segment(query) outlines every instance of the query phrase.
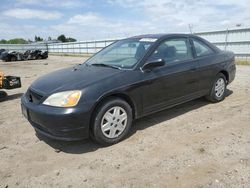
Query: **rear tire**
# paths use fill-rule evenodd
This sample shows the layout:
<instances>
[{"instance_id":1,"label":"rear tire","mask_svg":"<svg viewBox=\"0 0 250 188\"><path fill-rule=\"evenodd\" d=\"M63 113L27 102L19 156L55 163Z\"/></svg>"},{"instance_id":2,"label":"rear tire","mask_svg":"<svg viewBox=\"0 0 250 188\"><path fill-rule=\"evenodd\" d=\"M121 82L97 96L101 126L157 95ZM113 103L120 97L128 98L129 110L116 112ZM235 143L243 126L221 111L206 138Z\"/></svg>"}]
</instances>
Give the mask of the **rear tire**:
<instances>
[{"instance_id":1,"label":"rear tire","mask_svg":"<svg viewBox=\"0 0 250 188\"><path fill-rule=\"evenodd\" d=\"M222 101L225 99L226 88L227 86L227 81L225 75L221 73L219 73L216 77L216 78L213 83L212 87L209 94L206 96L205 96L207 100L214 103Z\"/></svg>"},{"instance_id":2,"label":"rear tire","mask_svg":"<svg viewBox=\"0 0 250 188\"><path fill-rule=\"evenodd\" d=\"M111 99L103 103L97 110L94 116L92 127L91 136L93 140L99 144L106 146L111 145L117 143L125 138L129 132L132 124L132 110L129 104L123 100L119 98L111 98Z\"/></svg>"},{"instance_id":3,"label":"rear tire","mask_svg":"<svg viewBox=\"0 0 250 188\"><path fill-rule=\"evenodd\" d=\"M17 58L15 56L11 56L10 59L10 61L17 61Z\"/></svg>"},{"instance_id":4,"label":"rear tire","mask_svg":"<svg viewBox=\"0 0 250 188\"><path fill-rule=\"evenodd\" d=\"M36 58L39 60L43 59L44 58L40 55Z\"/></svg>"}]
</instances>

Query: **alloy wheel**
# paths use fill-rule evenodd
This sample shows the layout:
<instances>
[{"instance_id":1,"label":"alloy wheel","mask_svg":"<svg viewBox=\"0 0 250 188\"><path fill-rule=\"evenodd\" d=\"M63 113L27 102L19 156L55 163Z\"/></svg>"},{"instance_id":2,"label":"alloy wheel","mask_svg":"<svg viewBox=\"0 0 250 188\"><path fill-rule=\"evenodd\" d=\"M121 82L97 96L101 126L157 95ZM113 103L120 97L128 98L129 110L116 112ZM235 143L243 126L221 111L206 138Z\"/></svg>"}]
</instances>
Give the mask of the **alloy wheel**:
<instances>
[{"instance_id":1,"label":"alloy wheel","mask_svg":"<svg viewBox=\"0 0 250 188\"><path fill-rule=\"evenodd\" d=\"M127 125L128 116L126 112L123 108L119 106L115 106L106 111L106 112L103 117L101 123L101 129L103 134L108 138L116 138L123 133Z\"/></svg>"}]
</instances>

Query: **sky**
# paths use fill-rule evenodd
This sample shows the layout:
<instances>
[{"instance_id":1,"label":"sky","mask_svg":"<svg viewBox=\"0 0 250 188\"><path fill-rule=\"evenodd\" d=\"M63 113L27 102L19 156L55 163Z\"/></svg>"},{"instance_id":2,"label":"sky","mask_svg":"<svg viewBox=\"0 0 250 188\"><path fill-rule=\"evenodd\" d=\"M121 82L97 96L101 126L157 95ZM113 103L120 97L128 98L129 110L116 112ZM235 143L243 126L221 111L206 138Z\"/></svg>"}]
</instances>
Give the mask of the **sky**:
<instances>
[{"instance_id":1,"label":"sky","mask_svg":"<svg viewBox=\"0 0 250 188\"><path fill-rule=\"evenodd\" d=\"M223 30L229 28L235 28L237 24L241 24L241 27L250 27L250 13L249 15L250 5L249 0L180 0L176 1L170 0L1 0L0 9L0 39L23 38L33 40L35 35L45 38L51 37L54 38L61 34L65 34L66 36L75 38L79 41L84 40L94 40L112 38L122 38L135 35L154 33L187 33L190 31L189 26L191 26L193 32L209 31L216 30Z\"/></svg>"}]
</instances>

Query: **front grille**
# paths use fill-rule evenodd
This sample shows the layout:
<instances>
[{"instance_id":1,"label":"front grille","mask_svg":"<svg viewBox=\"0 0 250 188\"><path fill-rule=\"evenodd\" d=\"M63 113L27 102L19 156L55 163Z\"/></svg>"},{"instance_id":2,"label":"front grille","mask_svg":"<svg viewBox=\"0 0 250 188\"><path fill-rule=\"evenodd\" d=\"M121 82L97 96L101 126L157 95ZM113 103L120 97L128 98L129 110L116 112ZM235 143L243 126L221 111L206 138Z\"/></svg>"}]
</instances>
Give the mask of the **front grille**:
<instances>
[{"instance_id":1,"label":"front grille","mask_svg":"<svg viewBox=\"0 0 250 188\"><path fill-rule=\"evenodd\" d=\"M30 89L29 88L26 94L26 96L29 102L37 104L39 104L41 100L43 97L42 95L37 93L38 92L33 91Z\"/></svg>"}]
</instances>

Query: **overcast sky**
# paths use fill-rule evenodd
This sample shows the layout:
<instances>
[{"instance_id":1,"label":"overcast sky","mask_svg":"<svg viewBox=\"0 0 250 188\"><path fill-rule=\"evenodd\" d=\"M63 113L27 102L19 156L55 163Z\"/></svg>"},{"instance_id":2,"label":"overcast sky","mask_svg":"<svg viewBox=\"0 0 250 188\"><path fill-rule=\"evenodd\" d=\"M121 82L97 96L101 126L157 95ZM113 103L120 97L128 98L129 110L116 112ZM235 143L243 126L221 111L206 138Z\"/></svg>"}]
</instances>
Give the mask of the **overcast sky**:
<instances>
[{"instance_id":1,"label":"overcast sky","mask_svg":"<svg viewBox=\"0 0 250 188\"><path fill-rule=\"evenodd\" d=\"M34 39L35 34L36 35L46 38L50 36L54 38L61 34L75 38L78 40L86 40L123 37L148 33L162 33L185 32L189 31L188 25L191 24L194 32L203 31L217 30L229 28L235 28L235 24L242 24L242 27L250 27L250 4L249 0L180 0L176 1L170 0L2 0L0 7L0 39L3 38L7 39L19 37Z\"/></svg>"}]
</instances>

